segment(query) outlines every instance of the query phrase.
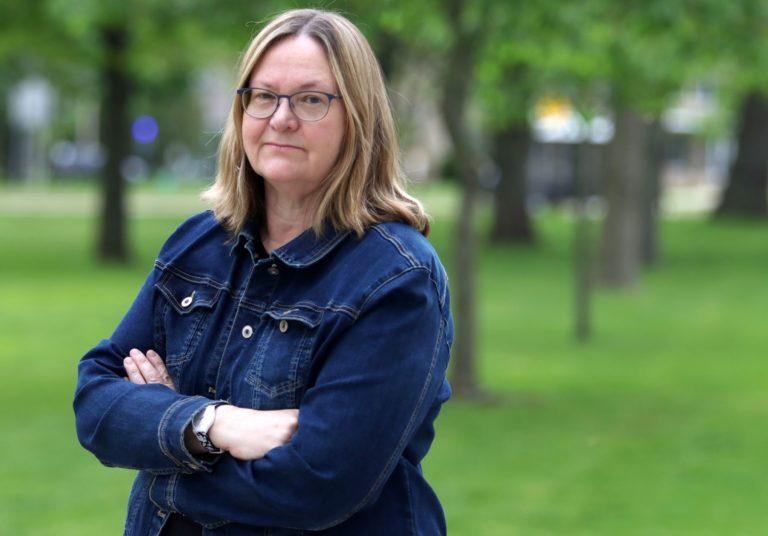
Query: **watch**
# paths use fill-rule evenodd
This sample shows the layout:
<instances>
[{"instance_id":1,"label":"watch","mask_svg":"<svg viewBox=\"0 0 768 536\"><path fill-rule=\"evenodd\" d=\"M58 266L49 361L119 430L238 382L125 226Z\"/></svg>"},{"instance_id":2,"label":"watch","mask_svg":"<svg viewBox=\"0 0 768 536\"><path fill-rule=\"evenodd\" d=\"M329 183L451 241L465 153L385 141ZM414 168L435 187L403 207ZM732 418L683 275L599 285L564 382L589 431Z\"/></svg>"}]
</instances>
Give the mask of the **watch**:
<instances>
[{"instance_id":1,"label":"watch","mask_svg":"<svg viewBox=\"0 0 768 536\"><path fill-rule=\"evenodd\" d=\"M214 422L216 414L216 407L227 403L225 402L218 402L206 406L195 413L192 419L192 431L197 439L208 453L215 454L220 454L225 451L214 446L210 439L208 434Z\"/></svg>"}]
</instances>

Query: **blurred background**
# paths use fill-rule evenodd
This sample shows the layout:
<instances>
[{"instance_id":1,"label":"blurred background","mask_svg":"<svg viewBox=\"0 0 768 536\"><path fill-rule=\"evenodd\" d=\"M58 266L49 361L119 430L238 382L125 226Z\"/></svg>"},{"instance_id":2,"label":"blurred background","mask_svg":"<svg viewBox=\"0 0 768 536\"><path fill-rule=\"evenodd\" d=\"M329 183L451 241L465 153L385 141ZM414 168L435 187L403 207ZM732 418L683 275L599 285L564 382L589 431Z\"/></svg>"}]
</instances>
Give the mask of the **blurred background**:
<instances>
[{"instance_id":1,"label":"blurred background","mask_svg":"<svg viewBox=\"0 0 768 536\"><path fill-rule=\"evenodd\" d=\"M437 439L423 467L445 507L450 535L563 534L760 534L768 531L766 460L768 449L768 329L768 0L518 1L511 0L335 1L320 4L349 16L372 42L389 85L411 188L433 216L432 240L449 272L457 331L450 375L455 394L437 420ZM0 7L0 378L0 447L0 523L4 534L120 534L133 472L103 467L77 443L71 406L79 357L111 331L128 308L164 239L186 217L204 208L197 195L214 177L219 134L234 95L238 57L269 15L293 7L318 7L318 3L226 0L4 0Z\"/></svg>"}]
</instances>

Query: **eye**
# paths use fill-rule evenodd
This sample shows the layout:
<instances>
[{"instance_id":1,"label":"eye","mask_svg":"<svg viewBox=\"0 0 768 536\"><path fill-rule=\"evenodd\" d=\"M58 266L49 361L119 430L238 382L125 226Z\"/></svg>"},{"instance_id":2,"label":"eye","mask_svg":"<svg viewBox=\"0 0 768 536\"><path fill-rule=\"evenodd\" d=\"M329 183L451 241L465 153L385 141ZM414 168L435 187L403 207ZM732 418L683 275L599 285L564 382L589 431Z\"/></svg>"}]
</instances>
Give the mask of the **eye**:
<instances>
[{"instance_id":1,"label":"eye","mask_svg":"<svg viewBox=\"0 0 768 536\"><path fill-rule=\"evenodd\" d=\"M275 97L272 93L265 91L257 90L253 90L251 96L252 100L262 103L270 102L274 101Z\"/></svg>"},{"instance_id":2,"label":"eye","mask_svg":"<svg viewBox=\"0 0 768 536\"><path fill-rule=\"evenodd\" d=\"M299 96L299 102L303 104L310 105L316 105L323 104L326 99L324 95L316 93L304 93Z\"/></svg>"}]
</instances>

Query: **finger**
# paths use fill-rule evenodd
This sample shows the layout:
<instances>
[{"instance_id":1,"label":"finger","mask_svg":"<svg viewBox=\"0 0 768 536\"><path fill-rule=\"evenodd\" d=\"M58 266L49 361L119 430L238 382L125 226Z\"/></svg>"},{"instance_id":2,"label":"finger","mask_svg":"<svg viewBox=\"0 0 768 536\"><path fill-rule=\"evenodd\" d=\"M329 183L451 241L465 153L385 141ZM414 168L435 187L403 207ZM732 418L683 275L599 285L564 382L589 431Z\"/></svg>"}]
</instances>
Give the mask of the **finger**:
<instances>
[{"instance_id":1,"label":"finger","mask_svg":"<svg viewBox=\"0 0 768 536\"><path fill-rule=\"evenodd\" d=\"M144 379L134 361L131 357L126 357L124 360L124 367L128 374L128 378L132 383L142 385L146 383Z\"/></svg>"},{"instance_id":2,"label":"finger","mask_svg":"<svg viewBox=\"0 0 768 536\"><path fill-rule=\"evenodd\" d=\"M160 355L151 349L147 351L146 356L158 372L160 376L162 383L175 391L175 386L171 377Z\"/></svg>"},{"instance_id":3,"label":"finger","mask_svg":"<svg viewBox=\"0 0 768 536\"><path fill-rule=\"evenodd\" d=\"M161 357L158 353L151 349L146 352L147 359L152 363L156 370L161 372L166 369L165 365Z\"/></svg>"},{"instance_id":4,"label":"finger","mask_svg":"<svg viewBox=\"0 0 768 536\"><path fill-rule=\"evenodd\" d=\"M142 375L147 383L161 383L160 375L152 364L143 353L136 349L132 349L130 354Z\"/></svg>"}]
</instances>

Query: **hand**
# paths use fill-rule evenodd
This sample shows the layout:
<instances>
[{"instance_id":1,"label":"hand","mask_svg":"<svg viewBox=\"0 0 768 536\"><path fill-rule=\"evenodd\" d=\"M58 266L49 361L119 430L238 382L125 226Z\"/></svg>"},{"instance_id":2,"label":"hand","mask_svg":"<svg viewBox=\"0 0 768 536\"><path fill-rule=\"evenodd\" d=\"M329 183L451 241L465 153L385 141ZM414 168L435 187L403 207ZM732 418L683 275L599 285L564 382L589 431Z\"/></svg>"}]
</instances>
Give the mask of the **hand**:
<instances>
[{"instance_id":1,"label":"hand","mask_svg":"<svg viewBox=\"0 0 768 536\"><path fill-rule=\"evenodd\" d=\"M230 405L223 405L216 408L216 417L213 425L209 431L209 438L216 447L226 450L235 458L243 460L249 460L261 458L269 451L274 448L288 443L297 429L299 410L295 409L274 410L264 411L242 408Z\"/></svg>"},{"instance_id":2,"label":"hand","mask_svg":"<svg viewBox=\"0 0 768 536\"><path fill-rule=\"evenodd\" d=\"M175 391L176 388L169 374L161 357L155 351L151 349L147 351L146 355L134 348L130 351L130 355L124 358L124 366L128 374L127 379L135 384L162 384Z\"/></svg>"}]
</instances>

